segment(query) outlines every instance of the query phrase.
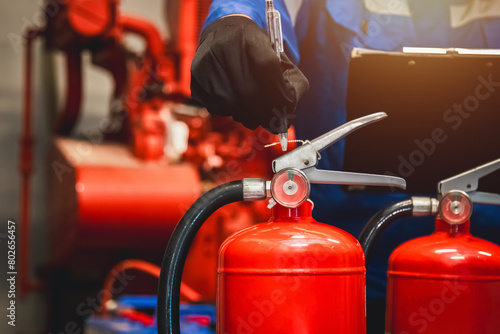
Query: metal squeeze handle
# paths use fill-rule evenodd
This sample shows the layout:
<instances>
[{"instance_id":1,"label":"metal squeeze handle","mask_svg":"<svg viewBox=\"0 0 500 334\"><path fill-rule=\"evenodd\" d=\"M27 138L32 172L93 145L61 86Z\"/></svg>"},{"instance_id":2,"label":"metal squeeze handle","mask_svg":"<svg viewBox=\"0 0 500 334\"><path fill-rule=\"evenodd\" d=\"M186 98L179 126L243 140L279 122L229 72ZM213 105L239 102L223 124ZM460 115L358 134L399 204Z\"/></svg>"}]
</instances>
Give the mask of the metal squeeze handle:
<instances>
[{"instance_id":1,"label":"metal squeeze handle","mask_svg":"<svg viewBox=\"0 0 500 334\"><path fill-rule=\"evenodd\" d=\"M406 182L403 178L383 175L377 175L336 171L318 170L316 167L320 159L319 152L325 149L354 131L372 123L376 122L387 117L386 113L380 112L357 119L347 123L309 142L306 142L301 146L292 151L287 153L273 161L273 169L275 174L269 187L272 198L270 202L271 208L276 202L286 207L296 207L305 201L309 198L310 183L325 184L388 186L406 189Z\"/></svg>"},{"instance_id":2,"label":"metal squeeze handle","mask_svg":"<svg viewBox=\"0 0 500 334\"><path fill-rule=\"evenodd\" d=\"M477 191L479 184L479 179L492 173L500 169L500 159L498 159L460 174L439 182L438 187L438 194L441 198L448 193L454 191L462 191L466 193L474 203L491 204L500 205L500 194L495 194Z\"/></svg>"},{"instance_id":3,"label":"metal squeeze handle","mask_svg":"<svg viewBox=\"0 0 500 334\"><path fill-rule=\"evenodd\" d=\"M315 168L319 161L319 152L327 148L351 133L363 127L381 120L387 117L386 112L379 112L349 122L309 142L278 158L273 161L273 169L275 174L284 169L297 169L302 171L307 177L311 183L328 184L370 185L377 186L388 186L406 189L406 182L403 178L383 175L377 175L336 171L331 171L319 170Z\"/></svg>"}]
</instances>

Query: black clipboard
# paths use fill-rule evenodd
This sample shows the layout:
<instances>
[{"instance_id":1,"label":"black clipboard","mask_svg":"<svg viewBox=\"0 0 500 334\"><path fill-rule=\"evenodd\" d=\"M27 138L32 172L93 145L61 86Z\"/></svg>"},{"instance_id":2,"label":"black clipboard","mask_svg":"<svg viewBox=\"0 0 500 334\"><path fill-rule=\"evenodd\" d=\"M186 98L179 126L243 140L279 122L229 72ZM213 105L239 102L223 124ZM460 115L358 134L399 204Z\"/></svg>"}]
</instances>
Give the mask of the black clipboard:
<instances>
[{"instance_id":1,"label":"black clipboard","mask_svg":"<svg viewBox=\"0 0 500 334\"><path fill-rule=\"evenodd\" d=\"M434 194L439 181L496 159L500 158L500 50L432 49L412 49L401 52L384 52L361 49L354 49L349 69L349 80L346 105L348 121L376 112L385 111L389 117L382 121L359 130L347 137L345 151L344 170L350 171L400 176L407 180L407 191L413 194ZM500 192L500 174L496 173L481 180L480 187L481 191ZM355 191L388 192L396 189L347 187L343 190Z\"/></svg>"}]
</instances>

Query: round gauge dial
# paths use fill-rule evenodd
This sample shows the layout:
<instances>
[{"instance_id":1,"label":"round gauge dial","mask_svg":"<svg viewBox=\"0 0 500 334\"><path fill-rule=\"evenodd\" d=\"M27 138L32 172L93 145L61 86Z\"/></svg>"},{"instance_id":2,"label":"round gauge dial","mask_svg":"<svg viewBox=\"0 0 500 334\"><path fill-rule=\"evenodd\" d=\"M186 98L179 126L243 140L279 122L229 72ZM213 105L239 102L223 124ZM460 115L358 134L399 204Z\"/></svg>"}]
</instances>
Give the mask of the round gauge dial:
<instances>
[{"instance_id":1,"label":"round gauge dial","mask_svg":"<svg viewBox=\"0 0 500 334\"><path fill-rule=\"evenodd\" d=\"M472 203L469 197L466 193L459 191L452 191L444 196L441 200L440 209L441 215L445 221L452 225L456 225L464 223L469 219L472 213Z\"/></svg>"},{"instance_id":2,"label":"round gauge dial","mask_svg":"<svg viewBox=\"0 0 500 334\"><path fill-rule=\"evenodd\" d=\"M310 183L304 173L296 169L286 169L277 173L273 178L271 185L271 194L275 201L283 206L291 208L295 208L297 207L309 198L310 190Z\"/></svg>"}]
</instances>

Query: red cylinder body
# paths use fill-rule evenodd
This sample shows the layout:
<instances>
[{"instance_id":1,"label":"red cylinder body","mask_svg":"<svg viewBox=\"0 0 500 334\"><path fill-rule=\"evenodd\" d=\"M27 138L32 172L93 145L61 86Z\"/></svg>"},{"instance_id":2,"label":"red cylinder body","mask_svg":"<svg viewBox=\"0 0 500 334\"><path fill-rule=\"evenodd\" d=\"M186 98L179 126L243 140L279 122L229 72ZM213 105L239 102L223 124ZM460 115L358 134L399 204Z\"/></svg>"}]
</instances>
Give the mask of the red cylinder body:
<instances>
[{"instance_id":1,"label":"red cylinder body","mask_svg":"<svg viewBox=\"0 0 500 334\"><path fill-rule=\"evenodd\" d=\"M128 147L117 144L109 144L93 145L88 142L57 138L55 142L54 152L51 160L50 187L50 225L49 229L51 261L56 263L65 262L75 262L76 257L86 262L90 259L95 260L90 251L98 257L103 257L103 251L116 253L124 250L138 254L150 254L164 248L165 236L169 235L182 215L201 193L201 182L196 167L188 164L149 163L136 158L129 152Z\"/></svg>"},{"instance_id":2,"label":"red cylinder body","mask_svg":"<svg viewBox=\"0 0 500 334\"><path fill-rule=\"evenodd\" d=\"M438 217L436 221L436 231L431 235L410 241L397 248L390 257L389 263L386 326L386 333L397 334L419 333L488 334L500 333L500 247L487 241L474 237L469 233L470 221L460 225L450 225Z\"/></svg>"},{"instance_id":3,"label":"red cylinder body","mask_svg":"<svg viewBox=\"0 0 500 334\"><path fill-rule=\"evenodd\" d=\"M273 216L269 222L252 226L234 234L225 241L220 248L218 263L217 322L217 334L245 334L338 333L366 333L365 278L364 254L360 245L355 238L346 232L331 226L319 223L312 218L312 202L306 202L294 210L277 205L273 209Z\"/></svg>"}]
</instances>

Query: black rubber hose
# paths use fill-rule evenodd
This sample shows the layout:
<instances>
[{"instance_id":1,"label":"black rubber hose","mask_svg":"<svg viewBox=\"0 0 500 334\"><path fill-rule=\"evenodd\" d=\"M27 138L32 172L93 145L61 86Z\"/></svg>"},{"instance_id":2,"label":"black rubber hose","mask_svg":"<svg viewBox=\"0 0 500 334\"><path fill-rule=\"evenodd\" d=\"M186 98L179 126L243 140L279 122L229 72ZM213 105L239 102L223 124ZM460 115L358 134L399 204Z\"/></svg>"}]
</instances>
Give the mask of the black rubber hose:
<instances>
[{"instance_id":1,"label":"black rubber hose","mask_svg":"<svg viewBox=\"0 0 500 334\"><path fill-rule=\"evenodd\" d=\"M211 190L199 198L189 209L179 222L170 238L162 263L158 292L157 322L158 334L180 334L179 313L180 288L183 270L187 255L192 242L197 233L205 221L218 209L228 204L243 200L243 181L234 181L219 186Z\"/></svg>"},{"instance_id":2,"label":"black rubber hose","mask_svg":"<svg viewBox=\"0 0 500 334\"><path fill-rule=\"evenodd\" d=\"M408 217L412 217L413 213L413 204L412 200L407 200L395 204L385 209L382 209L373 216L364 227L358 239L365 253L365 257L368 258L371 250L373 246L387 226L391 224L396 219Z\"/></svg>"}]
</instances>

